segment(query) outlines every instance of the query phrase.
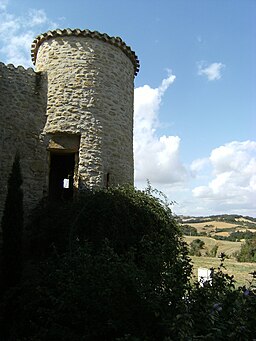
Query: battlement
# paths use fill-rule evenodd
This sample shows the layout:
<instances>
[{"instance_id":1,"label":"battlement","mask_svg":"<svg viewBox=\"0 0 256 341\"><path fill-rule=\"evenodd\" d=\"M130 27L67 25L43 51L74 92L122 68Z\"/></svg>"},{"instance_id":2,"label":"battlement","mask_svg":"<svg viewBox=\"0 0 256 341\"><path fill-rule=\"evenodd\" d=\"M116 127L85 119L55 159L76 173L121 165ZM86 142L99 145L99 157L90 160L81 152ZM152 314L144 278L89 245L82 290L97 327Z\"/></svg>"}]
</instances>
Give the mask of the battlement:
<instances>
[{"instance_id":1,"label":"battlement","mask_svg":"<svg viewBox=\"0 0 256 341\"><path fill-rule=\"evenodd\" d=\"M26 69L22 66L15 67L13 64L8 64L0 63L0 153L1 157L0 162L0 169L1 173L0 184L0 220L3 210L7 189L7 183L15 154L18 151L21 157L22 170L24 181L24 209L28 212L28 208L36 204L35 197L39 198L43 196L43 189L44 183L42 179L42 170L45 164L44 151L44 146L41 146L39 142L40 134L45 124L45 116L47 100L47 78L45 74L35 72L33 68ZM38 170L40 164L41 169Z\"/></svg>"},{"instance_id":2,"label":"battlement","mask_svg":"<svg viewBox=\"0 0 256 341\"><path fill-rule=\"evenodd\" d=\"M67 28L69 29L58 29L51 31L49 31L36 37L32 44L31 53L32 60L34 64L36 63L37 55L38 50L40 45L45 41L52 38L66 36L89 37L93 39L97 39L108 43L117 47L121 49L132 62L134 66L134 75L137 75L139 68L139 61L134 51L132 51L130 47L125 44L120 37L111 37L105 33L103 34L97 31L83 30L77 29L73 29Z\"/></svg>"},{"instance_id":3,"label":"battlement","mask_svg":"<svg viewBox=\"0 0 256 341\"><path fill-rule=\"evenodd\" d=\"M32 67L26 68L20 65L19 66L15 66L12 64L7 64L0 62L0 67L1 71L0 79L2 76L2 71L3 72L6 71L10 71L14 74L20 75L19 74L25 75L26 74L31 75L35 75L36 73L34 69Z\"/></svg>"}]
</instances>

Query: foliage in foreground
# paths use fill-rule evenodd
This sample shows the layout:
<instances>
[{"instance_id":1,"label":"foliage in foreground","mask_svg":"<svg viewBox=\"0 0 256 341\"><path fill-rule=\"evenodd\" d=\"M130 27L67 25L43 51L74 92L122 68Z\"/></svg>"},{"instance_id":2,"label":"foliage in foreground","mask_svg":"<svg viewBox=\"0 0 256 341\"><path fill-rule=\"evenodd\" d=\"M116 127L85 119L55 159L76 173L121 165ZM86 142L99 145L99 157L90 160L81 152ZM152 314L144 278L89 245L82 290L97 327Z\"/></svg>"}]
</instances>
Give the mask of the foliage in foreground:
<instances>
[{"instance_id":1,"label":"foliage in foreground","mask_svg":"<svg viewBox=\"0 0 256 341\"><path fill-rule=\"evenodd\" d=\"M193 283L187 297L187 304L185 304L185 311L181 317L184 323L181 328L183 334L180 340L197 340L201 339L206 340L253 340L256 335L255 315L256 313L256 285L255 287L256 272L252 273L252 279L247 288L245 286L235 289L235 282L233 276L225 273L225 267L224 263L225 255L221 255L220 265L217 269L213 269L211 281L204 283Z\"/></svg>"},{"instance_id":2,"label":"foliage in foreground","mask_svg":"<svg viewBox=\"0 0 256 341\"><path fill-rule=\"evenodd\" d=\"M188 288L191 269L186 247L169 208L149 194L126 187L106 191L86 192L72 203L45 203L36 212L28 228L27 255L23 284L14 294L13 299L16 303L15 309L11 308L12 320L4 322L14 339L24 339L32 337L37 340L95 340L99 339L112 340L129 333L143 339L163 338L168 332L168 323L164 323L179 310L178 305Z\"/></svg>"},{"instance_id":3,"label":"foliage in foreground","mask_svg":"<svg viewBox=\"0 0 256 341\"><path fill-rule=\"evenodd\" d=\"M151 191L141 192L128 187L94 192L89 191L72 203L54 204L45 203L36 212L28 229L27 256L22 284L5 295L3 305L2 324L5 328L5 340L64 340L134 340L217 340L251 340L256 334L256 327L254 321L256 309L256 294L255 287L235 289L233 277L222 273L223 263L214 273L211 284L199 285L191 282L191 267L187 249L181 237L180 231L171 214L170 209L159 200L153 197Z\"/></svg>"}]
</instances>

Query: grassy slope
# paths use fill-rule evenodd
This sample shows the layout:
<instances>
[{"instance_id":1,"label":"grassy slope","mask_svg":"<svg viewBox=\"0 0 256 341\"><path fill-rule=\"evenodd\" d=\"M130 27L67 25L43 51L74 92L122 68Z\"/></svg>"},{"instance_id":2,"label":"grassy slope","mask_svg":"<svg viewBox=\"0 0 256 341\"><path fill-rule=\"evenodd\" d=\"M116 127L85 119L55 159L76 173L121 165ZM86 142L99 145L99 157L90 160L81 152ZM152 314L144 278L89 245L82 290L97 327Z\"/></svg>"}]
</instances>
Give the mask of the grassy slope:
<instances>
[{"instance_id":1,"label":"grassy slope","mask_svg":"<svg viewBox=\"0 0 256 341\"><path fill-rule=\"evenodd\" d=\"M256 271L256 263L240 263L236 261L233 259L226 259L224 264L226 268L229 275L234 275L234 279L236 280L236 285L238 286L247 285L248 287L248 283L252 278L252 276L248 273L255 271ZM197 279L197 272L199 267L211 269L209 268L216 268L218 267L220 263L220 259L218 258L206 257L201 257L191 256L192 261L193 265L193 272Z\"/></svg>"},{"instance_id":2,"label":"grassy slope","mask_svg":"<svg viewBox=\"0 0 256 341\"><path fill-rule=\"evenodd\" d=\"M224 253L228 256L234 258L234 253L240 250L242 242L236 242L217 240L209 237L203 236L184 236L186 242L189 244L195 239L199 239L205 242L205 246L203 250L202 249L202 254L204 254L208 251L209 251L214 247L212 246L218 245L218 248L217 255L221 254L219 253Z\"/></svg>"},{"instance_id":3,"label":"grassy slope","mask_svg":"<svg viewBox=\"0 0 256 341\"><path fill-rule=\"evenodd\" d=\"M208 236L183 236L189 245L193 240L198 238L206 243L202 252L202 257L191 256L194 274L197 279L197 272L199 267L208 268L216 268L220 265L220 260L218 257L221 253L225 253L230 259L225 260L225 264L228 274L233 275L237 283L237 286L242 285L248 285L248 283L252 278L250 272L256 271L256 263L238 263L233 255L240 250L242 242L235 242L220 240L216 240ZM198 233L205 232L213 236L216 235L224 235L228 236L233 229L241 231L248 230L256 233L256 222L243 217L236 218L233 222L223 219L219 220L220 217L201 217L201 219L197 218L198 222L187 222L185 219L182 223L195 227ZM205 254L212 249L214 245L218 245L217 257L206 257ZM225 232L218 232L222 229L225 229Z\"/></svg>"}]
</instances>

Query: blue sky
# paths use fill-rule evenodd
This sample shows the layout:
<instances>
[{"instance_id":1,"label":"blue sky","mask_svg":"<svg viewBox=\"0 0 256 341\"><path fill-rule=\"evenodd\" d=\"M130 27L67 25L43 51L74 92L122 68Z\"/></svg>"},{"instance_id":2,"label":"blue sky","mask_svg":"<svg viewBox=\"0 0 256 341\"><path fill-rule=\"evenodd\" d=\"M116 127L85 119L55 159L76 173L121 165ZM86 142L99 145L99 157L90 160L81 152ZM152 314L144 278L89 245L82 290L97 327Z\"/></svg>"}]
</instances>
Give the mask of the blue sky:
<instances>
[{"instance_id":1,"label":"blue sky","mask_svg":"<svg viewBox=\"0 0 256 341\"><path fill-rule=\"evenodd\" d=\"M0 0L0 61L28 67L32 65L30 59L30 45L35 36L50 29L68 27L95 30L114 36L120 36L138 55L141 66L140 71L135 80L135 121L134 134L135 180L137 187L143 188L148 178L152 185L166 193L169 199L178 202L173 207L174 213L188 215L203 215L225 213L235 213L256 216L256 38L256 0L250 0L89 0L58 1Z\"/></svg>"}]
</instances>

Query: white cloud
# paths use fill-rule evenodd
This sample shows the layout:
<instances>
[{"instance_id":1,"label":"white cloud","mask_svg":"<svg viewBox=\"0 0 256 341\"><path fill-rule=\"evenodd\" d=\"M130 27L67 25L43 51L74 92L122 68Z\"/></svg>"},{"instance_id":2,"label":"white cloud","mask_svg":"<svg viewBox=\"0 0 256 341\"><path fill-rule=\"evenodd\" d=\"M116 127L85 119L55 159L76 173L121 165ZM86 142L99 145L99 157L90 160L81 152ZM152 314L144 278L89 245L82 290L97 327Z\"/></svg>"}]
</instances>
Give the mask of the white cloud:
<instances>
[{"instance_id":1,"label":"white cloud","mask_svg":"<svg viewBox=\"0 0 256 341\"><path fill-rule=\"evenodd\" d=\"M170 74L157 89L146 85L135 89L135 116L134 139L135 173L135 184L140 188L144 186L147 178L157 188L165 193L170 201L174 200L178 204L173 206L173 210L176 214L193 215L207 215L225 213L234 213L255 216L256 208L256 141L233 141L212 150L209 157L196 159L186 168L180 159L180 145L181 141L178 136L159 136L158 130L161 125L159 121L159 111L166 91L175 80L175 76Z\"/></svg>"},{"instance_id":2,"label":"white cloud","mask_svg":"<svg viewBox=\"0 0 256 341\"><path fill-rule=\"evenodd\" d=\"M193 161L190 166L190 169L192 173L192 175L196 176L198 173L199 172L203 170L201 169L204 169L209 163L209 162L208 158L201 158L203 159L199 159L193 160Z\"/></svg>"},{"instance_id":3,"label":"white cloud","mask_svg":"<svg viewBox=\"0 0 256 341\"><path fill-rule=\"evenodd\" d=\"M43 24L48 22L49 18L48 20L47 16L43 9L38 10L34 9L30 9L28 13L28 16L29 20L28 25L32 27L35 26Z\"/></svg>"},{"instance_id":4,"label":"white cloud","mask_svg":"<svg viewBox=\"0 0 256 341\"><path fill-rule=\"evenodd\" d=\"M212 151L209 160L212 167L212 175L207 184L202 186L195 187L192 192L195 199L200 199L203 204L204 202L205 211L211 209L220 212L230 212L242 214L244 210L249 214L255 215L256 205L256 141L233 141L217 148Z\"/></svg>"},{"instance_id":5,"label":"white cloud","mask_svg":"<svg viewBox=\"0 0 256 341\"><path fill-rule=\"evenodd\" d=\"M43 31L49 30L57 25L50 20L42 9L31 9L23 16L19 16L8 12L8 1L2 1L0 3L0 46L1 44L0 55L1 61L14 64L15 66L20 65L27 67L32 66L32 63L30 59L30 50L31 44L35 37Z\"/></svg>"},{"instance_id":6,"label":"white cloud","mask_svg":"<svg viewBox=\"0 0 256 341\"><path fill-rule=\"evenodd\" d=\"M8 0L0 0L0 10L5 10L8 4Z\"/></svg>"},{"instance_id":7,"label":"white cloud","mask_svg":"<svg viewBox=\"0 0 256 341\"><path fill-rule=\"evenodd\" d=\"M207 63L203 61L202 61L198 63L198 75L201 75L206 76L209 81L217 80L221 78L222 77L221 72L225 65L220 62L219 63L215 62L209 65L207 65Z\"/></svg>"},{"instance_id":8,"label":"white cloud","mask_svg":"<svg viewBox=\"0 0 256 341\"><path fill-rule=\"evenodd\" d=\"M256 150L256 141L246 141L242 142L234 141L222 146L221 146L213 150L210 156L210 161L214 166L216 174L228 171L235 171L244 170L254 159L251 158L254 154Z\"/></svg>"},{"instance_id":9,"label":"white cloud","mask_svg":"<svg viewBox=\"0 0 256 341\"><path fill-rule=\"evenodd\" d=\"M163 97L168 88L175 81L175 76L169 71L168 77L162 81L161 85L157 88L151 88L148 84L135 89L135 97L134 112L135 116L134 133L134 146L135 168L135 182L144 181L147 179L155 183L176 183L184 180L186 173L185 169L180 160L179 156L180 138L177 136L169 136L163 135L159 137L156 132L159 125L158 114Z\"/></svg>"}]
</instances>

